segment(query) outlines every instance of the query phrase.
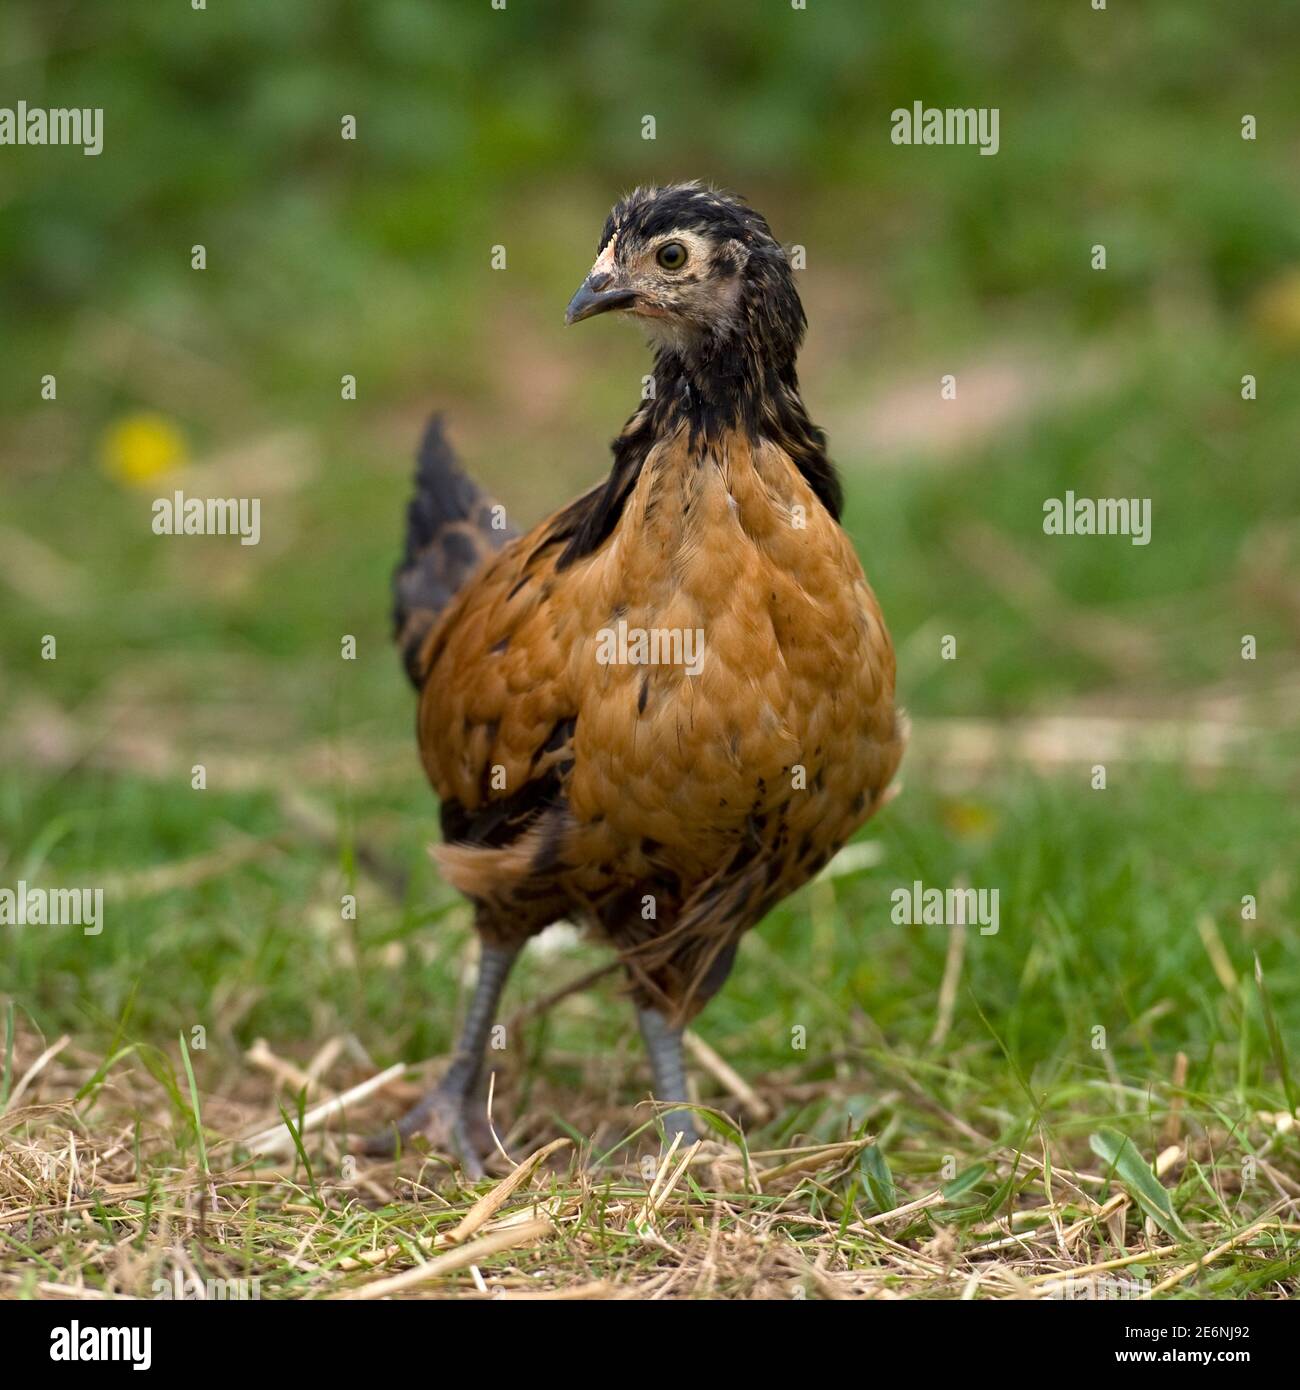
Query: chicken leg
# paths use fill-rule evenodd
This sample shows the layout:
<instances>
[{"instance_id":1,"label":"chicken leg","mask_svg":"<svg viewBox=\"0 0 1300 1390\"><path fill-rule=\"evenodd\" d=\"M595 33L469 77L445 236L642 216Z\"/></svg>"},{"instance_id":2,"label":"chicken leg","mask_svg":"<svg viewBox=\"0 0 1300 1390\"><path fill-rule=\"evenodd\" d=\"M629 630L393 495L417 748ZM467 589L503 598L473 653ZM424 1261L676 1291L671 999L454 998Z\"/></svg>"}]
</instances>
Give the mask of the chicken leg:
<instances>
[{"instance_id":1,"label":"chicken leg","mask_svg":"<svg viewBox=\"0 0 1300 1390\"><path fill-rule=\"evenodd\" d=\"M391 1156L399 1142L423 1134L433 1145L450 1147L471 1180L484 1175L481 1153L470 1132L470 1112L501 995L519 951L483 945L474 990L451 1065L441 1079L392 1129L378 1133L365 1142L366 1153Z\"/></svg>"}]
</instances>

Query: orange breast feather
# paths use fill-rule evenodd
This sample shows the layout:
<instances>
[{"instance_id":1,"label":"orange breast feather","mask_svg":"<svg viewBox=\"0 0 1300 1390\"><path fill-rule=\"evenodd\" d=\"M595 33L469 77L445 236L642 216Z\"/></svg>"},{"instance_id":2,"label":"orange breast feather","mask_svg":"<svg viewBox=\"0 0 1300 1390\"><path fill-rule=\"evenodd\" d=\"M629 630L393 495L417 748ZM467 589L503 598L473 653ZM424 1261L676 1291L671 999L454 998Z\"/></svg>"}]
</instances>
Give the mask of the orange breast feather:
<instances>
[{"instance_id":1,"label":"orange breast feather","mask_svg":"<svg viewBox=\"0 0 1300 1390\"><path fill-rule=\"evenodd\" d=\"M881 615L850 543L781 448L731 433L706 457L691 456L684 427L652 450L614 532L597 551L562 569L552 521L509 543L461 593L426 639L419 731L423 762L438 795L489 828L474 846L445 844L437 855L448 879L479 905L487 935L528 935L560 905L603 926L639 969L678 995L724 942L750 926L778 899L811 876L877 806L898 765L904 742L893 710L894 654ZM654 916L609 910L638 887L659 895Z\"/></svg>"}]
</instances>

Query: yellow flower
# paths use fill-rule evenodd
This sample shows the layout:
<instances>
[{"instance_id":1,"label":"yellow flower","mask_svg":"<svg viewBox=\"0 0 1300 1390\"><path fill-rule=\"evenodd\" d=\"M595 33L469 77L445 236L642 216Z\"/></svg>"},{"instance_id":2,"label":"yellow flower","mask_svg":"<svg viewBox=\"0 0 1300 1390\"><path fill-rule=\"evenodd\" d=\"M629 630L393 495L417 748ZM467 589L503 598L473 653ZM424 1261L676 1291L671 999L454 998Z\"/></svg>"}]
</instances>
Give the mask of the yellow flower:
<instances>
[{"instance_id":1,"label":"yellow flower","mask_svg":"<svg viewBox=\"0 0 1300 1390\"><path fill-rule=\"evenodd\" d=\"M170 421L158 414L143 412L121 418L106 430L101 441L101 465L109 476L129 485L146 485L157 477L183 466L188 460L188 451L184 437Z\"/></svg>"},{"instance_id":2,"label":"yellow flower","mask_svg":"<svg viewBox=\"0 0 1300 1390\"><path fill-rule=\"evenodd\" d=\"M999 817L990 806L970 800L952 799L941 804L941 816L945 827L958 838L977 838L991 835L997 827Z\"/></svg>"},{"instance_id":3,"label":"yellow flower","mask_svg":"<svg viewBox=\"0 0 1300 1390\"><path fill-rule=\"evenodd\" d=\"M1254 326L1270 345L1283 349L1294 348L1300 344L1300 268L1292 268L1280 274L1256 292L1251 308Z\"/></svg>"}]
</instances>

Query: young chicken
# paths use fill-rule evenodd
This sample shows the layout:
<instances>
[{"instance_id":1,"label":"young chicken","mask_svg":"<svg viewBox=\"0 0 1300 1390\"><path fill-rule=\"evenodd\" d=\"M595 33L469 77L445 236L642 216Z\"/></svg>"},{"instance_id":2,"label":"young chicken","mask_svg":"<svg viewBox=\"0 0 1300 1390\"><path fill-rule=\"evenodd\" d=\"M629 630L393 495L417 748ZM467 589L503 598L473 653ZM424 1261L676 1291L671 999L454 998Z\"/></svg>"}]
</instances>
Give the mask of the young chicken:
<instances>
[{"instance_id":1,"label":"young chicken","mask_svg":"<svg viewBox=\"0 0 1300 1390\"><path fill-rule=\"evenodd\" d=\"M434 853L443 875L472 902L482 949L477 984L451 1068L397 1129L455 1149L469 1172L482 1171L467 1123L497 1005L511 965L527 940L561 917L591 925L622 956L661 1102L686 1100L681 1028L726 981L741 937L778 901L807 881L879 806L902 756L906 730L894 703L895 659L880 610L839 520L841 485L800 397L794 361L807 325L788 259L763 218L739 198L693 183L633 191L608 216L593 267L566 309L569 324L614 311L640 322L655 345L654 368L640 404L615 441L608 479L523 536L493 526L502 513L458 470L435 419L422 445L404 558L395 575L397 639L419 696L418 736L423 765L440 799L444 844ZM691 1129L687 1110L664 1115L668 1136Z\"/></svg>"}]
</instances>

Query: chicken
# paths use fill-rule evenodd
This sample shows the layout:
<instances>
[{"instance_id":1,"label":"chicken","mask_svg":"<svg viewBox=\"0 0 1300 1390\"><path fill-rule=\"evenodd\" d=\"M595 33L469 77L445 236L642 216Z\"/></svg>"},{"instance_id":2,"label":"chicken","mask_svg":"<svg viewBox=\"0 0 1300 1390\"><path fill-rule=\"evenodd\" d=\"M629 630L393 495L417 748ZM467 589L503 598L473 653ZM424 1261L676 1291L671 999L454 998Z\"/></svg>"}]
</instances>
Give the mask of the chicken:
<instances>
[{"instance_id":1,"label":"chicken","mask_svg":"<svg viewBox=\"0 0 1300 1390\"><path fill-rule=\"evenodd\" d=\"M395 575L397 641L419 695L418 740L424 768L441 801L440 872L471 902L481 945L479 978L450 1069L397 1129L455 1149L470 1173L482 1171L468 1121L497 1005L513 961L527 940L561 917L589 925L620 954L662 1102L687 1100L681 1030L727 979L741 938L774 904L809 880L882 802L902 756L906 723L894 707L895 659L881 613L839 519L841 484L801 400L794 362L807 325L788 259L763 218L739 198L693 183L634 191L611 211L594 264L566 310L568 324L615 311L639 321L654 344L654 368L641 402L613 444L613 466L605 481L522 536L504 530L501 511L458 468L435 418L421 448L404 557ZM677 1108L662 1117L667 1137L691 1132L691 1112Z\"/></svg>"}]
</instances>

